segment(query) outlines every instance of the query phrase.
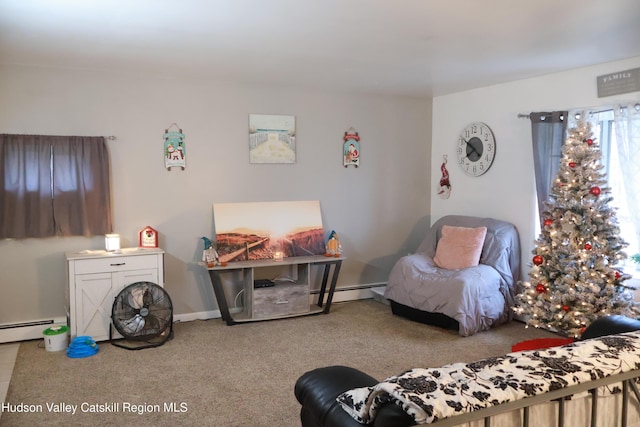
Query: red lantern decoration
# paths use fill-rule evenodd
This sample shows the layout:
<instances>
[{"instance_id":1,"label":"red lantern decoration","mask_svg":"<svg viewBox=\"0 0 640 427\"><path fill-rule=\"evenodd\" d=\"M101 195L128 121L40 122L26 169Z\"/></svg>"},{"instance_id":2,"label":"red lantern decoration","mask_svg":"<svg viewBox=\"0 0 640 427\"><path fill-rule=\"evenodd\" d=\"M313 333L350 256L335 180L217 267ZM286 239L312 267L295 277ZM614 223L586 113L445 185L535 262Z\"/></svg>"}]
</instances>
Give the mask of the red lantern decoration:
<instances>
[{"instance_id":1,"label":"red lantern decoration","mask_svg":"<svg viewBox=\"0 0 640 427\"><path fill-rule=\"evenodd\" d=\"M562 310L566 312L570 311L570 307L567 305L563 305L562 309L564 309Z\"/></svg>"},{"instance_id":2,"label":"red lantern decoration","mask_svg":"<svg viewBox=\"0 0 640 427\"><path fill-rule=\"evenodd\" d=\"M591 188L589 192L593 195L597 197L598 196L601 194L601 189L597 186L595 186Z\"/></svg>"},{"instance_id":3,"label":"red lantern decoration","mask_svg":"<svg viewBox=\"0 0 640 427\"><path fill-rule=\"evenodd\" d=\"M585 141L590 147L593 143L593 140L589 138L590 139L586 139Z\"/></svg>"},{"instance_id":4,"label":"red lantern decoration","mask_svg":"<svg viewBox=\"0 0 640 427\"><path fill-rule=\"evenodd\" d=\"M535 255L532 260L535 265L540 265L544 262L544 258L542 256L538 255Z\"/></svg>"},{"instance_id":5,"label":"red lantern decoration","mask_svg":"<svg viewBox=\"0 0 640 427\"><path fill-rule=\"evenodd\" d=\"M544 226L548 226L552 225L554 221L551 219L545 219L543 222Z\"/></svg>"},{"instance_id":6,"label":"red lantern decoration","mask_svg":"<svg viewBox=\"0 0 640 427\"><path fill-rule=\"evenodd\" d=\"M567 165L569 165L569 167L573 168L577 165L576 164L575 162L571 162Z\"/></svg>"},{"instance_id":7,"label":"red lantern decoration","mask_svg":"<svg viewBox=\"0 0 640 427\"><path fill-rule=\"evenodd\" d=\"M592 245L590 243L586 243L584 246L585 251L586 250L590 250L592 249Z\"/></svg>"},{"instance_id":8,"label":"red lantern decoration","mask_svg":"<svg viewBox=\"0 0 640 427\"><path fill-rule=\"evenodd\" d=\"M544 284L540 283L536 285L536 290L539 294L544 293L546 292L546 288Z\"/></svg>"}]
</instances>

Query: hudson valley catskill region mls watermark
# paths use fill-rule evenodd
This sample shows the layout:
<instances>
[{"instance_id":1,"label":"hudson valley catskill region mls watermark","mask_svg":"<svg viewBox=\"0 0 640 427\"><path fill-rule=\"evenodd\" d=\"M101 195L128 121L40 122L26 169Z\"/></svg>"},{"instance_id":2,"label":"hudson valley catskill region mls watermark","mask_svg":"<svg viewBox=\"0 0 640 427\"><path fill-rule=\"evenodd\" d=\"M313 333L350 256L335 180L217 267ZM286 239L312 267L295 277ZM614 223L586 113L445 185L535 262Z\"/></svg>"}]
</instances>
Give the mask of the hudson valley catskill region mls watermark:
<instances>
[{"instance_id":1,"label":"hudson valley catskill region mls watermark","mask_svg":"<svg viewBox=\"0 0 640 427\"><path fill-rule=\"evenodd\" d=\"M132 413L140 415L151 413L184 413L188 412L188 404L183 402L144 403L120 402L106 402L94 403L90 402L74 403L70 403L62 402L48 402L31 404L27 403L15 403L5 402L0 404L0 412L5 413L35 413L70 414L74 415L80 413Z\"/></svg>"}]
</instances>

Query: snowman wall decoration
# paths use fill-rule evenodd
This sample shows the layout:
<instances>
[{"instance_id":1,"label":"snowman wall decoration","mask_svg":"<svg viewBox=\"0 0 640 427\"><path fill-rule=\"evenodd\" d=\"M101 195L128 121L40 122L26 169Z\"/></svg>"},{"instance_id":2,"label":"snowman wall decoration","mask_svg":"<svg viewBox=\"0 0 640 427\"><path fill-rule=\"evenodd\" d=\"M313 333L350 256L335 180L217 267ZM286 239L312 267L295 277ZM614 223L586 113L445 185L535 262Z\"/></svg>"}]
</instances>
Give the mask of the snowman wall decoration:
<instances>
[{"instance_id":1,"label":"snowman wall decoration","mask_svg":"<svg viewBox=\"0 0 640 427\"><path fill-rule=\"evenodd\" d=\"M175 123L165 130L163 137L164 141L164 148L165 166L169 171L173 167L180 167L183 171L186 166L186 149L184 140L185 136L180 128L178 131L169 131L170 127L177 126Z\"/></svg>"},{"instance_id":2,"label":"snowman wall decoration","mask_svg":"<svg viewBox=\"0 0 640 427\"><path fill-rule=\"evenodd\" d=\"M345 134L343 138L343 148L344 166L345 168L351 165L355 166L356 168L359 166L360 156L360 138L357 132L351 127Z\"/></svg>"}]
</instances>

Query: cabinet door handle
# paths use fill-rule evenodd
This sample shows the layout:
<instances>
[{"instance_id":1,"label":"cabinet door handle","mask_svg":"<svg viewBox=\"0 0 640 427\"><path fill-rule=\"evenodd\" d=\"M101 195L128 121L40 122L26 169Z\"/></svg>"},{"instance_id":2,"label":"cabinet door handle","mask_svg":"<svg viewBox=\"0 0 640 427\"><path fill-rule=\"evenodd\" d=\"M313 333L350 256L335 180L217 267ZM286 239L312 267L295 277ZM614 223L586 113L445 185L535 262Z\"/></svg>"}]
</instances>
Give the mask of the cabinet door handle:
<instances>
[{"instance_id":1,"label":"cabinet door handle","mask_svg":"<svg viewBox=\"0 0 640 427\"><path fill-rule=\"evenodd\" d=\"M126 263L124 262L120 262L122 263L113 263L109 265L111 266L119 266L126 265Z\"/></svg>"},{"instance_id":2,"label":"cabinet door handle","mask_svg":"<svg viewBox=\"0 0 640 427\"><path fill-rule=\"evenodd\" d=\"M279 300L274 302L276 303L274 304L287 304L290 302L287 300Z\"/></svg>"}]
</instances>

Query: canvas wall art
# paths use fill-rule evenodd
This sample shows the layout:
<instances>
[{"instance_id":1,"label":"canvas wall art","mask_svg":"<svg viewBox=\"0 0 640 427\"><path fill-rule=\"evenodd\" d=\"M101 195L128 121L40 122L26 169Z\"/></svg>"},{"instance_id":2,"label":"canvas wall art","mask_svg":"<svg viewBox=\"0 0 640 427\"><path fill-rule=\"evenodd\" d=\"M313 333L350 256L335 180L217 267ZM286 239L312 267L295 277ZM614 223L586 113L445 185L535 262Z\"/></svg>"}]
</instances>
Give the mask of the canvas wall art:
<instances>
[{"instance_id":1,"label":"canvas wall art","mask_svg":"<svg viewBox=\"0 0 640 427\"><path fill-rule=\"evenodd\" d=\"M227 262L274 258L277 251L286 257L321 255L325 253L324 234L319 201L286 201L281 202L217 203L213 205L217 252L221 262Z\"/></svg>"},{"instance_id":2,"label":"canvas wall art","mask_svg":"<svg viewBox=\"0 0 640 427\"><path fill-rule=\"evenodd\" d=\"M249 114L249 143L250 163L295 163L296 159L296 141L295 116L283 115L275 115Z\"/></svg>"}]
</instances>

